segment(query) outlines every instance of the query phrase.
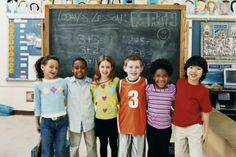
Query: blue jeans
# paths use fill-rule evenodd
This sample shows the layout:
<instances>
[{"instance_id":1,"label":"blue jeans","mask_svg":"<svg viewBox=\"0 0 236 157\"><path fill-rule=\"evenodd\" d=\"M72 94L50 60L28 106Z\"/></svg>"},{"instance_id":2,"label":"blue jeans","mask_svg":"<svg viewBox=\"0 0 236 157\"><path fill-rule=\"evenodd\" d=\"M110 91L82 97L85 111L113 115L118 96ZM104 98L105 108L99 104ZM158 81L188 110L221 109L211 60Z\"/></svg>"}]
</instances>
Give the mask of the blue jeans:
<instances>
[{"instance_id":1,"label":"blue jeans","mask_svg":"<svg viewBox=\"0 0 236 157\"><path fill-rule=\"evenodd\" d=\"M42 118L41 123L41 130L42 148L42 152L41 157L53 157L55 154L55 157L65 157L66 155L66 141L67 133L68 121L68 117L66 116L59 120L55 120L55 121L49 118Z\"/></svg>"}]
</instances>

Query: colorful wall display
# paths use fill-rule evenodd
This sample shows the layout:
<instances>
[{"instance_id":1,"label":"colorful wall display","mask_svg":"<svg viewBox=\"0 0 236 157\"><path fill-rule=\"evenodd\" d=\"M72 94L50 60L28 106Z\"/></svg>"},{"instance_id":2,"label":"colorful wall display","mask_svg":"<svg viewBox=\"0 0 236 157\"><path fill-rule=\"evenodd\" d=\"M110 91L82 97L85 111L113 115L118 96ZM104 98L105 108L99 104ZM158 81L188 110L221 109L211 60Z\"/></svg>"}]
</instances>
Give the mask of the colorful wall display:
<instances>
[{"instance_id":1,"label":"colorful wall display","mask_svg":"<svg viewBox=\"0 0 236 157\"><path fill-rule=\"evenodd\" d=\"M42 12L42 0L8 0L7 3L7 13L10 14L41 14Z\"/></svg>"},{"instance_id":2,"label":"colorful wall display","mask_svg":"<svg viewBox=\"0 0 236 157\"><path fill-rule=\"evenodd\" d=\"M236 60L236 24L231 22L230 23L224 22L202 22L201 27L201 55L208 60L216 60L226 62L235 62Z\"/></svg>"},{"instance_id":3,"label":"colorful wall display","mask_svg":"<svg viewBox=\"0 0 236 157\"><path fill-rule=\"evenodd\" d=\"M40 56L41 56L41 46L42 48L41 41L42 43L41 36L41 31L40 27L41 23L41 20L36 20L16 19L10 19L9 22L9 71L9 79L13 78L26 79L32 80L35 79L35 74L33 69L33 65L36 59Z\"/></svg>"}]
</instances>

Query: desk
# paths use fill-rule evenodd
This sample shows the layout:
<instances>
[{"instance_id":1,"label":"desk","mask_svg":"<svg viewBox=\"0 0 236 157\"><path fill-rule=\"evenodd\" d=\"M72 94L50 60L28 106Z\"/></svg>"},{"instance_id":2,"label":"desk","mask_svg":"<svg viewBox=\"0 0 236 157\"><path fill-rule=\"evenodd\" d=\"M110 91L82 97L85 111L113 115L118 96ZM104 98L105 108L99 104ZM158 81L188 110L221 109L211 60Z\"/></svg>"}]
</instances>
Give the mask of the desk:
<instances>
[{"instance_id":1,"label":"desk","mask_svg":"<svg viewBox=\"0 0 236 157\"><path fill-rule=\"evenodd\" d=\"M236 121L236 90L228 90L212 91L212 89L210 93L212 106L216 108L218 110L225 114Z\"/></svg>"},{"instance_id":2,"label":"desk","mask_svg":"<svg viewBox=\"0 0 236 157\"><path fill-rule=\"evenodd\" d=\"M214 110L210 113L209 126L208 135L208 139L206 143L205 143L203 147L205 153L207 157L236 157L236 122L231 119L225 115L215 109L212 109Z\"/></svg>"}]
</instances>

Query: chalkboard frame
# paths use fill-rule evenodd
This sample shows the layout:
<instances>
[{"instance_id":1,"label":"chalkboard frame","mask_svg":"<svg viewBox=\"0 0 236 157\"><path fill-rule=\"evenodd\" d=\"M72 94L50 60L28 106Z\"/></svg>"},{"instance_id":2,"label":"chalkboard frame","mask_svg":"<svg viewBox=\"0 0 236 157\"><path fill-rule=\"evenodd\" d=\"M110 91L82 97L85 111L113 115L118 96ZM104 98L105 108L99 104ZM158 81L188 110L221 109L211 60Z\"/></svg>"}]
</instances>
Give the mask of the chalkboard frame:
<instances>
[{"instance_id":1,"label":"chalkboard frame","mask_svg":"<svg viewBox=\"0 0 236 157\"><path fill-rule=\"evenodd\" d=\"M177 10L181 12L180 21L180 48L179 53L180 51L179 66L179 77L182 77L184 74L184 62L186 61L187 55L186 42L187 44L186 37L187 32L186 21L186 6L184 5L131 5L121 4L109 5L95 4L75 5L70 5L66 4L64 5L58 4L56 5L46 5L45 8L45 15L43 33L43 56L50 55L49 49L50 50L49 36L50 30L50 10L57 9L145 9L143 10L147 9L168 10Z\"/></svg>"}]
</instances>

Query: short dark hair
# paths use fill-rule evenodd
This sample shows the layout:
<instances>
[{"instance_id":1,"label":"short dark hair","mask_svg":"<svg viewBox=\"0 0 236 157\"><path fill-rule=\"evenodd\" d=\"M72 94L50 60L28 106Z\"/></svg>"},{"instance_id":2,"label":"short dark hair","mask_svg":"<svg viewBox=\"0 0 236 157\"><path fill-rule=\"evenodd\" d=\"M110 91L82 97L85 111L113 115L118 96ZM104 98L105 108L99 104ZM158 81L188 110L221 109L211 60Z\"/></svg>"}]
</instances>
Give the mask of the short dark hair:
<instances>
[{"instance_id":1,"label":"short dark hair","mask_svg":"<svg viewBox=\"0 0 236 157\"><path fill-rule=\"evenodd\" d=\"M203 69L203 73L200 79L199 78L199 82L202 82L205 78L208 71L208 66L207 62L203 57L199 56L194 56L190 57L187 61L184 66L184 77L187 78L188 78L187 75L187 68L191 66L198 66L202 68Z\"/></svg>"},{"instance_id":2,"label":"short dark hair","mask_svg":"<svg viewBox=\"0 0 236 157\"><path fill-rule=\"evenodd\" d=\"M167 72L168 76L171 76L173 72L173 68L171 62L170 64L169 60L162 58L158 59L155 60L155 61L151 63L151 65L149 69L152 76L154 76L154 75L156 71L156 70L161 69L163 69Z\"/></svg>"},{"instance_id":3,"label":"short dark hair","mask_svg":"<svg viewBox=\"0 0 236 157\"><path fill-rule=\"evenodd\" d=\"M86 69L87 67L87 62L84 58L80 57L78 57L74 59L72 63L72 68L74 64L76 61L82 61L85 65Z\"/></svg>"}]
</instances>

